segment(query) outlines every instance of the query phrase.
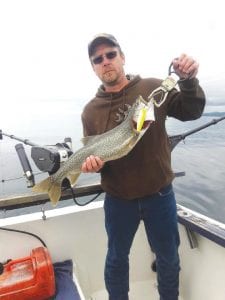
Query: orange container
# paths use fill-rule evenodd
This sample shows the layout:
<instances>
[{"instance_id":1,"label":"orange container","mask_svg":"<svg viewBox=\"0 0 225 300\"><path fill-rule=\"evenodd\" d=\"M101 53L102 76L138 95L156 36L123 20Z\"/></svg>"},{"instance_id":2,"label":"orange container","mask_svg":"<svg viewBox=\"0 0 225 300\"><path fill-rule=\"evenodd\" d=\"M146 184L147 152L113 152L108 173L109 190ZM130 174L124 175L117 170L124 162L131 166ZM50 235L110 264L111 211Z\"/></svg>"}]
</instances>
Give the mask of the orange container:
<instances>
[{"instance_id":1,"label":"orange container","mask_svg":"<svg viewBox=\"0 0 225 300\"><path fill-rule=\"evenodd\" d=\"M0 300L45 300L51 298L55 293L55 283L54 272L50 256L47 249L43 247L39 247L32 250L30 256L24 258L13 260L7 263L4 267L4 271L2 275L0 275Z\"/></svg>"}]
</instances>

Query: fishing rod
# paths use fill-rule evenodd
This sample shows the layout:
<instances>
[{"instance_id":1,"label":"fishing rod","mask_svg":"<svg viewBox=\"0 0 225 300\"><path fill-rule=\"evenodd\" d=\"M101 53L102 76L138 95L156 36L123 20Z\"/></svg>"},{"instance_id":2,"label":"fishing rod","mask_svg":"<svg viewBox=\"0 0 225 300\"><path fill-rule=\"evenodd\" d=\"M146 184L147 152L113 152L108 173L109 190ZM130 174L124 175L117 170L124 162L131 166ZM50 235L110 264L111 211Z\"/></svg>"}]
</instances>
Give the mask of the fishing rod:
<instances>
[{"instance_id":1,"label":"fishing rod","mask_svg":"<svg viewBox=\"0 0 225 300\"><path fill-rule=\"evenodd\" d=\"M58 143L54 145L49 145L41 146L37 144L30 141L31 140L21 138L14 135L5 133L0 130L0 141L5 136L23 143L16 144L15 147L17 153L25 175L27 182L27 188L35 186L35 181L32 169L28 158L25 151L23 144L31 146L31 156L39 170L44 172L48 172L50 175L56 172L59 168L62 162L66 161L72 153L72 141L70 137L65 138L63 143Z\"/></svg>"},{"instance_id":2,"label":"fishing rod","mask_svg":"<svg viewBox=\"0 0 225 300\"><path fill-rule=\"evenodd\" d=\"M212 125L214 125L221 121L225 119L225 116L215 119L212 119L211 121L191 130L186 132L182 134L177 135L169 136L171 151L175 148L178 143L183 140L188 136L200 131Z\"/></svg>"},{"instance_id":3,"label":"fishing rod","mask_svg":"<svg viewBox=\"0 0 225 300\"><path fill-rule=\"evenodd\" d=\"M35 163L38 168L44 172L48 172L50 176L55 173L60 167L62 163L66 161L73 153L72 148L72 140L70 137L66 137L63 143L58 143L54 145L40 146L37 144L30 141L31 140L21 138L14 135L5 133L0 130L0 140L3 139L3 136L6 136L10 138L21 142L32 147L31 150L31 156ZM25 151L23 144L20 143L14 146L16 150L26 178L27 182L27 188L35 186L35 181L32 169ZM102 192L101 191L95 196L87 202L83 204L78 202L68 180L65 179L62 186L63 190L70 189L72 194L72 198L77 205L82 206L86 205L95 200Z\"/></svg>"},{"instance_id":4,"label":"fishing rod","mask_svg":"<svg viewBox=\"0 0 225 300\"><path fill-rule=\"evenodd\" d=\"M32 142L27 139L23 139L18 137L14 135L12 135L2 132L2 130L0 130L0 139L3 139L3 136L6 136L12 139L17 140L27 145L34 146L38 146L38 145Z\"/></svg>"},{"instance_id":5,"label":"fishing rod","mask_svg":"<svg viewBox=\"0 0 225 300\"><path fill-rule=\"evenodd\" d=\"M23 139L14 135L8 134L0 130L0 141L5 136L18 141L23 142L14 146L16 150L22 166L25 176L27 180L27 187L31 187L35 185L34 177L31 166L25 151L23 144L31 146L31 157L40 171L47 172L51 175L55 173L60 167L62 163L66 161L73 152L72 149L72 143L71 138L65 138L63 143L58 143L54 145L41 146L27 139ZM225 119L225 116L215 119L213 119L209 122L182 134L174 135L169 137L171 151L175 148L178 143L186 138L186 137L217 123Z\"/></svg>"}]
</instances>

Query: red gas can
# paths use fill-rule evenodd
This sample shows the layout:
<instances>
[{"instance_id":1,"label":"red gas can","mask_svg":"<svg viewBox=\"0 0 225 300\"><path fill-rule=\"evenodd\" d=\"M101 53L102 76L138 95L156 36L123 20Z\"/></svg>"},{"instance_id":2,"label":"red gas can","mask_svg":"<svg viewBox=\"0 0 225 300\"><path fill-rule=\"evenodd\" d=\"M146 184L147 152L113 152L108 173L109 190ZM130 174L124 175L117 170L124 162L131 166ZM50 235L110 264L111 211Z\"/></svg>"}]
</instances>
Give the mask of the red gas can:
<instances>
[{"instance_id":1,"label":"red gas can","mask_svg":"<svg viewBox=\"0 0 225 300\"><path fill-rule=\"evenodd\" d=\"M43 247L39 247L32 250L30 256L20 259L13 260L7 263L4 267L4 271L2 275L0 275L0 300L45 300L51 298L55 293L55 283L54 272L50 256L47 249Z\"/></svg>"}]
</instances>

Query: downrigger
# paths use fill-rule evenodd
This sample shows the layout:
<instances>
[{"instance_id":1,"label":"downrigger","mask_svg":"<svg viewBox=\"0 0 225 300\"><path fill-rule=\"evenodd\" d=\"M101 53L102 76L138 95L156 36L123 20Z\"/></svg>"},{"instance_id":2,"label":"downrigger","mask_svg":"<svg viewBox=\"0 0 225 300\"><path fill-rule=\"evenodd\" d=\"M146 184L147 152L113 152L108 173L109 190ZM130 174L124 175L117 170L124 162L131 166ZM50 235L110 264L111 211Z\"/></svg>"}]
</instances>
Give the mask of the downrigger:
<instances>
[{"instance_id":1,"label":"downrigger","mask_svg":"<svg viewBox=\"0 0 225 300\"><path fill-rule=\"evenodd\" d=\"M22 139L13 135L5 133L0 130L0 139L3 139L3 136L6 136L12 139L22 142L15 145L15 148L17 153L27 181L27 187L32 187L35 185L35 181L33 172L23 144L31 146L31 156L35 164L40 171L49 173L49 175L53 174L60 168L61 164L67 160L73 153L72 148L72 141L70 137L65 138L63 143L57 143L54 145L47 145L41 146L36 144L32 142L27 139Z\"/></svg>"}]
</instances>

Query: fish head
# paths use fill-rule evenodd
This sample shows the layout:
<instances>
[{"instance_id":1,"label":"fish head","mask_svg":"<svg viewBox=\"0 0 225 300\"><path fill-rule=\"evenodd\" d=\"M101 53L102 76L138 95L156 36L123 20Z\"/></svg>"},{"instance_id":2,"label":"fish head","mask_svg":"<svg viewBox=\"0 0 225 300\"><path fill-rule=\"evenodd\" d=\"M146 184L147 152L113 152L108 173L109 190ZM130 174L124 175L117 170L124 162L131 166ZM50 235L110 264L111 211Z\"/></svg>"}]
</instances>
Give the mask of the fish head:
<instances>
[{"instance_id":1,"label":"fish head","mask_svg":"<svg viewBox=\"0 0 225 300\"><path fill-rule=\"evenodd\" d=\"M142 96L139 96L136 100L131 110L132 110L131 123L132 123L133 131L138 135L143 135L145 132L150 126L153 121L155 121L154 109L154 105L152 101L148 102L145 101Z\"/></svg>"}]
</instances>

